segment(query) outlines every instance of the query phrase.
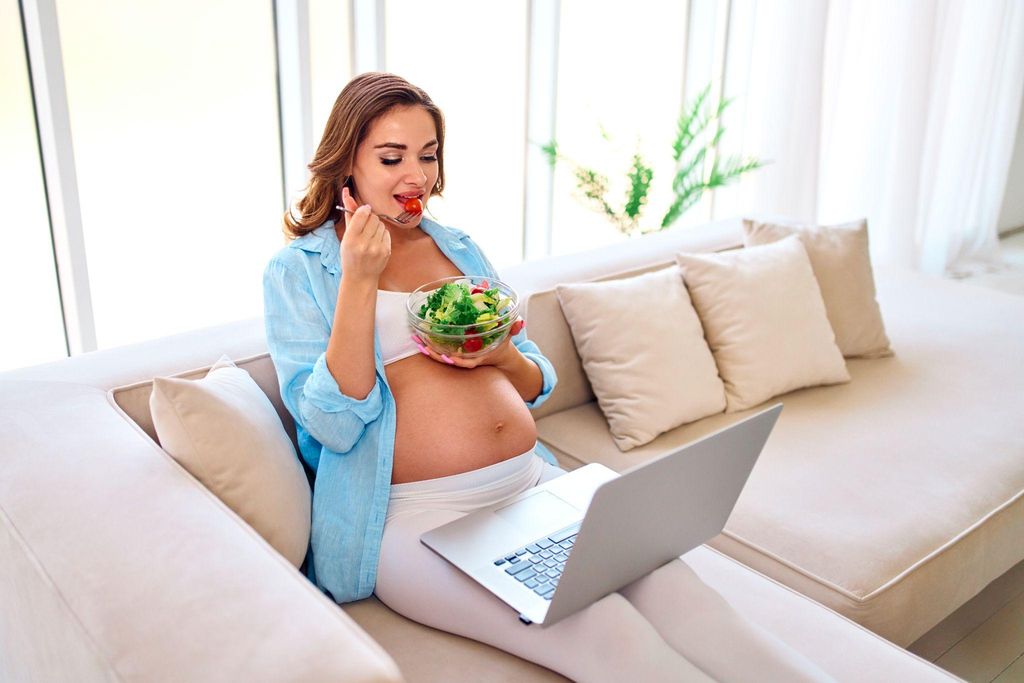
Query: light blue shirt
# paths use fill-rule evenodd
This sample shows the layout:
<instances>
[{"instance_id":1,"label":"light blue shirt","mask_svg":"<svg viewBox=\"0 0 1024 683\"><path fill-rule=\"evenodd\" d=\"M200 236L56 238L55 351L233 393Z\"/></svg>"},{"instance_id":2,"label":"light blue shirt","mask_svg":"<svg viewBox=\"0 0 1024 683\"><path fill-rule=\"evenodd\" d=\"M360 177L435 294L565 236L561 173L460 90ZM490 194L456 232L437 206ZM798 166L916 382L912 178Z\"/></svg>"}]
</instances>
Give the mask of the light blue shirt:
<instances>
[{"instance_id":1,"label":"light blue shirt","mask_svg":"<svg viewBox=\"0 0 1024 683\"><path fill-rule=\"evenodd\" d=\"M295 421L301 456L315 473L312 510L311 557L307 555L307 577L339 603L368 597L374 589L382 535L390 492L395 434L395 402L386 380L378 335L374 334L376 376L374 388L361 401L341 393L325 362L341 277L340 244L332 220L294 241L273 257L264 272L264 307L267 342L280 385L282 400ZM420 226L462 273L498 277L492 265L466 233L423 219ZM520 351L539 366L544 380L540 395L526 406L537 407L549 396L557 380L554 368L522 331L511 340ZM538 443L538 453L554 465L554 457Z\"/></svg>"}]
</instances>

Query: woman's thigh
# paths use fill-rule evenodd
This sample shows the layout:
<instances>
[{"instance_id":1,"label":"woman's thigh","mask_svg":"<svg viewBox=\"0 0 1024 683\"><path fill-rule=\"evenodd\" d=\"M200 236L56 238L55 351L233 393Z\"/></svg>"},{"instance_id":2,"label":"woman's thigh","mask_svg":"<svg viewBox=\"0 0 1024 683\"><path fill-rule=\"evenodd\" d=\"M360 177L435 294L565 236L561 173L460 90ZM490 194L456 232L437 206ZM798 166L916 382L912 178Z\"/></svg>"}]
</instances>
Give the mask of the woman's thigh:
<instances>
[{"instance_id":1,"label":"woman's thigh","mask_svg":"<svg viewBox=\"0 0 1024 683\"><path fill-rule=\"evenodd\" d=\"M670 647L645 618L619 594L610 595L578 613L546 628L521 623L515 611L421 543L418 537L424 532L461 516L462 512L433 509L401 515L389 521L385 529L375 592L381 601L395 611L417 622L486 643L556 671L574 680L587 681L621 680L670 681L709 680L700 671Z\"/></svg>"},{"instance_id":2,"label":"woman's thigh","mask_svg":"<svg viewBox=\"0 0 1024 683\"><path fill-rule=\"evenodd\" d=\"M703 582L689 566L676 559L619 591L655 628L669 644L689 660L718 680L746 680L795 682L832 680L828 675L797 651L736 611L720 594Z\"/></svg>"}]
</instances>

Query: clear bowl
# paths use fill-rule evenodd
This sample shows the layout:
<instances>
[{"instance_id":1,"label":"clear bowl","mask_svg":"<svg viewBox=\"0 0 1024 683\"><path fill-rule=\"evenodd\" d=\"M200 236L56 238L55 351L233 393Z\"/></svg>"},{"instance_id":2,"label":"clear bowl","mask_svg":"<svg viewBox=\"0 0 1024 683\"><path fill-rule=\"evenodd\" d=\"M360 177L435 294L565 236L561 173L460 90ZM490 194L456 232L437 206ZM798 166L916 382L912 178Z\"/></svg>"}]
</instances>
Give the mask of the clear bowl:
<instances>
[{"instance_id":1,"label":"clear bowl","mask_svg":"<svg viewBox=\"0 0 1024 683\"><path fill-rule=\"evenodd\" d=\"M407 302L407 316L410 326L429 348L442 355L469 359L483 356L499 346L509 336L512 326L518 318L520 302L518 294L508 285L502 281L484 276L454 276L440 279L427 283L410 293ZM498 289L502 300L507 297L509 301L500 311L496 318L484 322L467 325L443 324L428 320L420 315L420 311L430 294L446 283L464 283L471 288Z\"/></svg>"}]
</instances>

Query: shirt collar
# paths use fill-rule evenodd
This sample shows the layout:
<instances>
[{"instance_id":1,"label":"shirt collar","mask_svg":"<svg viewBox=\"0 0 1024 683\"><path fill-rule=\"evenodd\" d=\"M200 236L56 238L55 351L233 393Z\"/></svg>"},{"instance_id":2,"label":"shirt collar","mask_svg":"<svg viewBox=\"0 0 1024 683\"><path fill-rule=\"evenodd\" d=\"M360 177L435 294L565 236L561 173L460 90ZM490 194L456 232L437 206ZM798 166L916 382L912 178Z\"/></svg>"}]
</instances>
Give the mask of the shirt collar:
<instances>
[{"instance_id":1,"label":"shirt collar","mask_svg":"<svg viewBox=\"0 0 1024 683\"><path fill-rule=\"evenodd\" d=\"M293 241L291 246L312 253L319 253L321 262L328 272L335 275L340 274L340 245L333 220L329 220L311 232ZM467 264L464 263L467 248L463 241L469 237L463 231L443 226L423 216L420 225L421 229L430 236L445 255L460 269L465 270Z\"/></svg>"}]
</instances>

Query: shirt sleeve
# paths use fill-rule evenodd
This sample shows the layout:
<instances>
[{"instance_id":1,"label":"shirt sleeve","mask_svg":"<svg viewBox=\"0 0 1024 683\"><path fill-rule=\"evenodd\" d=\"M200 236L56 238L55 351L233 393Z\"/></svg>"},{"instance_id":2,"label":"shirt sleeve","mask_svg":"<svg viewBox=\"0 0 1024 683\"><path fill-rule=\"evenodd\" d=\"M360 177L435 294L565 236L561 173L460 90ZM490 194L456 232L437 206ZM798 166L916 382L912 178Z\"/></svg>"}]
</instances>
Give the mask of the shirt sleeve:
<instances>
[{"instance_id":1,"label":"shirt sleeve","mask_svg":"<svg viewBox=\"0 0 1024 683\"><path fill-rule=\"evenodd\" d=\"M357 399L342 393L326 364L326 351L331 329L324 313L318 305L307 277L300 275L275 258L264 272L264 311L267 342L277 375L284 404L294 419L320 444L337 453L348 453L360 439L366 426L379 417L383 408L380 376L366 397Z\"/></svg>"},{"instance_id":2,"label":"shirt sleeve","mask_svg":"<svg viewBox=\"0 0 1024 683\"><path fill-rule=\"evenodd\" d=\"M542 389L535 399L526 402L527 407L532 409L540 406L547 400L557 383L557 374L551 362L544 356L535 342L529 340L524 329L512 338L512 342L523 355L538 365L542 375ZM498 273L479 247L467 236L463 238L477 255L488 277L501 279Z\"/></svg>"}]
</instances>

